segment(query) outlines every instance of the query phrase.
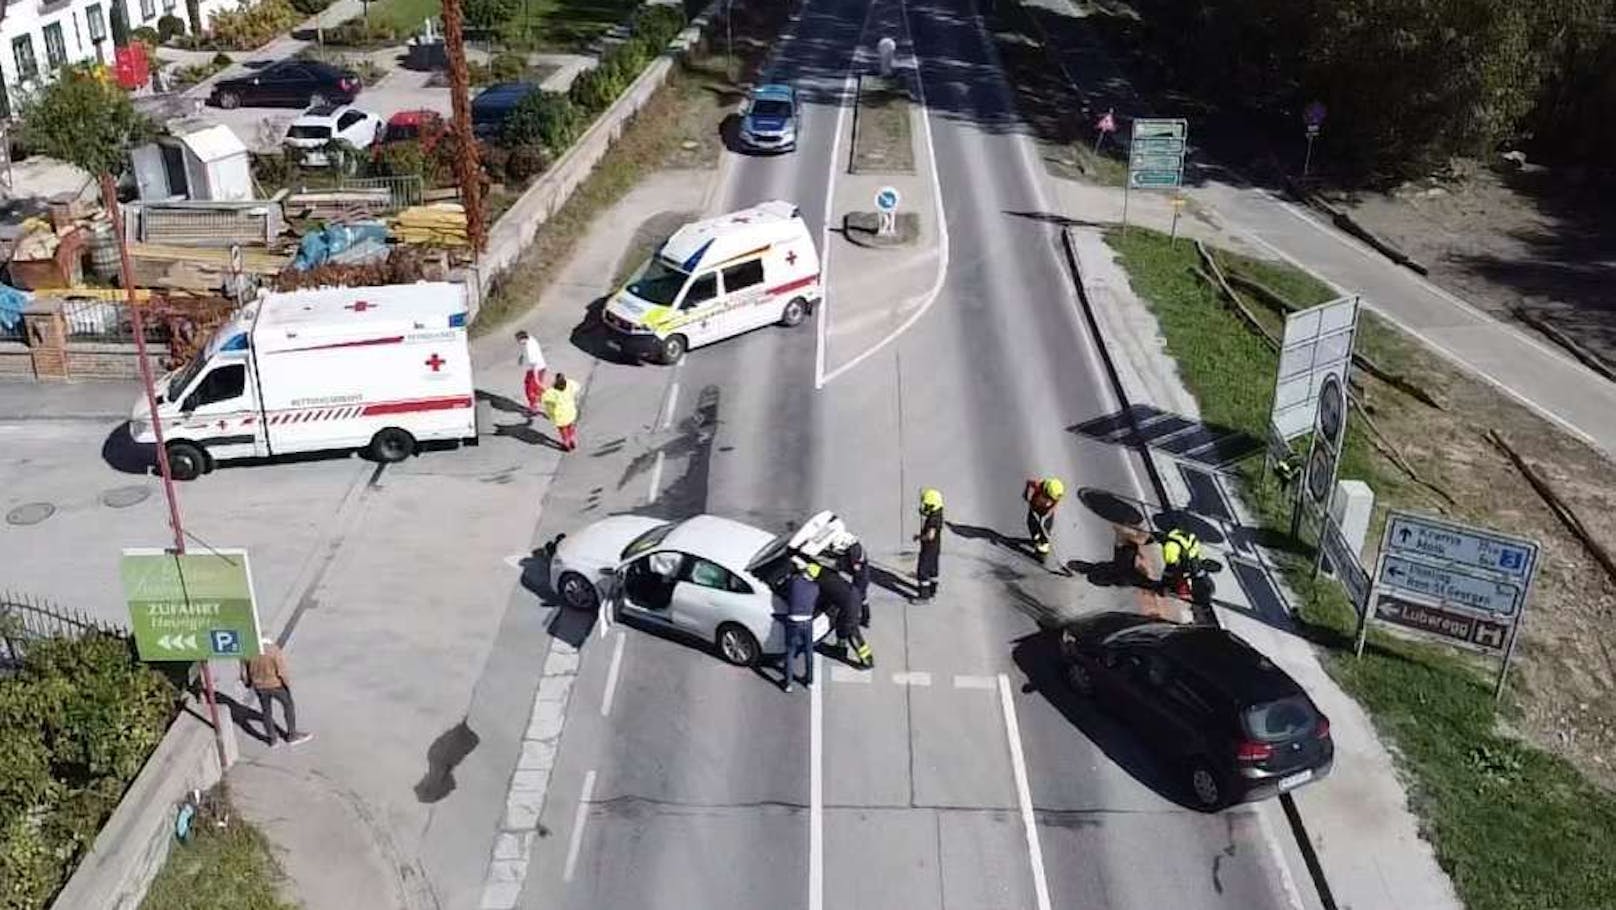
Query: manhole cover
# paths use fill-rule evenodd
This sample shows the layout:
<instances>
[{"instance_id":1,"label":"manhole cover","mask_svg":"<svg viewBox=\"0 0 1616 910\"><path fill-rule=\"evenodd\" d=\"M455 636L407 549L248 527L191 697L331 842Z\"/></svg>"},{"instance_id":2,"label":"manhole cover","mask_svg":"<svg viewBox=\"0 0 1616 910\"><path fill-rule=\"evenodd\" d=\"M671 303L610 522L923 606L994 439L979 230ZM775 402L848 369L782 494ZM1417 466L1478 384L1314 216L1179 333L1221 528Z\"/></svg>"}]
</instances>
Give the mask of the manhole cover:
<instances>
[{"instance_id":1,"label":"manhole cover","mask_svg":"<svg viewBox=\"0 0 1616 910\"><path fill-rule=\"evenodd\" d=\"M125 508L142 502L150 496L150 488L143 486L124 486L105 491L100 498L101 503L112 508Z\"/></svg>"},{"instance_id":2,"label":"manhole cover","mask_svg":"<svg viewBox=\"0 0 1616 910\"><path fill-rule=\"evenodd\" d=\"M19 526L25 526L37 524L49 518L55 511L54 505L44 502L37 502L24 504L13 509L7 513L6 520L8 524Z\"/></svg>"}]
</instances>

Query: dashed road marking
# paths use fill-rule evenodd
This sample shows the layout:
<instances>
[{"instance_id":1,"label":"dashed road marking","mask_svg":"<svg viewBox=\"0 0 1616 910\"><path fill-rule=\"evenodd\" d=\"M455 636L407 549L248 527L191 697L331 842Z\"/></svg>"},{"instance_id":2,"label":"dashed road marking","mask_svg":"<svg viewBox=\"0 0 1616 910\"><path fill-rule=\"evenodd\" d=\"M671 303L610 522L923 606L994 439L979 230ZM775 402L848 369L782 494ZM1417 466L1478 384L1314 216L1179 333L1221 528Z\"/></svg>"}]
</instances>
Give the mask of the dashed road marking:
<instances>
[{"instance_id":1,"label":"dashed road marking","mask_svg":"<svg viewBox=\"0 0 1616 910\"><path fill-rule=\"evenodd\" d=\"M591 768L586 774L575 812L574 821L564 868L563 881L568 883L572 880L582 841L582 835L587 819L587 815L593 792L597 772Z\"/></svg>"},{"instance_id":2,"label":"dashed road marking","mask_svg":"<svg viewBox=\"0 0 1616 910\"><path fill-rule=\"evenodd\" d=\"M665 451L657 451L650 477L648 493L648 501L654 504L657 500L660 493L660 485L665 462Z\"/></svg>"},{"instance_id":3,"label":"dashed road marking","mask_svg":"<svg viewBox=\"0 0 1616 910\"><path fill-rule=\"evenodd\" d=\"M608 717L610 714L618 682L621 665L625 647L626 637L620 630L615 636L616 640L600 709L602 717Z\"/></svg>"},{"instance_id":4,"label":"dashed road marking","mask_svg":"<svg viewBox=\"0 0 1616 910\"><path fill-rule=\"evenodd\" d=\"M908 672L899 672L892 674L892 680L896 685L919 686L930 686L933 678L929 672L919 671L910 671Z\"/></svg>"},{"instance_id":5,"label":"dashed road marking","mask_svg":"<svg viewBox=\"0 0 1616 910\"><path fill-rule=\"evenodd\" d=\"M839 664L835 664L830 667L830 677L833 682L867 684L872 682L873 674L856 668Z\"/></svg>"},{"instance_id":6,"label":"dashed road marking","mask_svg":"<svg viewBox=\"0 0 1616 910\"><path fill-rule=\"evenodd\" d=\"M1012 759L1012 767L1016 791L1027 842L1038 910L1050 910L1051 904L1041 849L1030 794L1026 764L1008 676L1000 673L997 677L1001 698L1007 737Z\"/></svg>"},{"instance_id":7,"label":"dashed road marking","mask_svg":"<svg viewBox=\"0 0 1616 910\"><path fill-rule=\"evenodd\" d=\"M984 689L989 690L997 687L997 680L994 676L971 675L954 675L953 684L956 689Z\"/></svg>"}]
</instances>

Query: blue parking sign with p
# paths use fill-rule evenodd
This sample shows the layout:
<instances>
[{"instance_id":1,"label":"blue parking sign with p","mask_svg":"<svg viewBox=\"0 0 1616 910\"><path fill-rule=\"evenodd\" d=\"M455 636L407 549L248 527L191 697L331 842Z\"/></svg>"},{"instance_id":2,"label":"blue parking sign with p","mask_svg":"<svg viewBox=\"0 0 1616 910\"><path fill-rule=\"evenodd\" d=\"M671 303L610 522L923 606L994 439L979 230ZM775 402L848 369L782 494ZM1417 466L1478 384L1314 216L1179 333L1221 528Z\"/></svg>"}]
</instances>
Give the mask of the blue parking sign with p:
<instances>
[{"instance_id":1,"label":"blue parking sign with p","mask_svg":"<svg viewBox=\"0 0 1616 910\"><path fill-rule=\"evenodd\" d=\"M234 630L212 630L210 634L212 649L215 654L241 654L241 642L238 633Z\"/></svg>"},{"instance_id":2,"label":"blue parking sign with p","mask_svg":"<svg viewBox=\"0 0 1616 910\"><path fill-rule=\"evenodd\" d=\"M1520 550L1511 548L1505 548L1500 551L1499 562L1502 569L1515 571L1520 570L1524 564L1524 552Z\"/></svg>"}]
</instances>

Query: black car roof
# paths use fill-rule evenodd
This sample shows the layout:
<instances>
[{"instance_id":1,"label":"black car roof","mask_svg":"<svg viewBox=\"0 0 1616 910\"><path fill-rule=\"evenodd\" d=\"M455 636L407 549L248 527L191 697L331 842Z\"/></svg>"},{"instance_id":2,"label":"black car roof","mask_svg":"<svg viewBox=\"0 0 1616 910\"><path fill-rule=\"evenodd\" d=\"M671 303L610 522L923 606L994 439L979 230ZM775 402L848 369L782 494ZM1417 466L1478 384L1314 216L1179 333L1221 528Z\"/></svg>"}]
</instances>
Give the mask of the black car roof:
<instances>
[{"instance_id":1,"label":"black car roof","mask_svg":"<svg viewBox=\"0 0 1616 910\"><path fill-rule=\"evenodd\" d=\"M1265 702L1301 694L1305 691L1286 673L1263 654L1229 631L1209 625L1190 625L1182 627L1164 638L1162 646L1172 660L1223 691L1242 705Z\"/></svg>"}]
</instances>

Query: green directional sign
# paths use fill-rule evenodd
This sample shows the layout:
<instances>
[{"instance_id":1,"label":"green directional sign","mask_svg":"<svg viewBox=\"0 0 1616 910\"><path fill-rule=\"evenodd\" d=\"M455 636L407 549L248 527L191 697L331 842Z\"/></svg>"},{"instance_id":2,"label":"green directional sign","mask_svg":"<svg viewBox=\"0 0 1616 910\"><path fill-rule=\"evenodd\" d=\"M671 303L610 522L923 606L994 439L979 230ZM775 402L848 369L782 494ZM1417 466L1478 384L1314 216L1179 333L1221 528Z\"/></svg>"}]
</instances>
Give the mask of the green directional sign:
<instances>
[{"instance_id":1,"label":"green directional sign","mask_svg":"<svg viewBox=\"0 0 1616 910\"><path fill-rule=\"evenodd\" d=\"M1137 189L1174 189L1182 184L1183 162L1187 144L1187 121L1180 119L1135 119L1132 123L1128 186Z\"/></svg>"},{"instance_id":2,"label":"green directional sign","mask_svg":"<svg viewBox=\"0 0 1616 910\"><path fill-rule=\"evenodd\" d=\"M260 632L246 550L231 549L181 555L158 549L125 549L121 560L120 573L139 655L147 661L191 661L218 658L247 658L260 654Z\"/></svg>"}]
</instances>

